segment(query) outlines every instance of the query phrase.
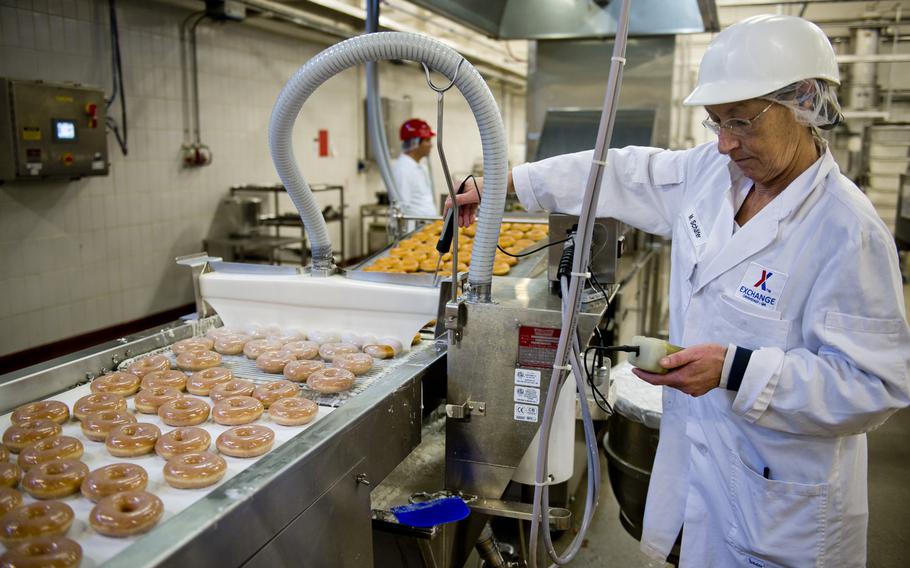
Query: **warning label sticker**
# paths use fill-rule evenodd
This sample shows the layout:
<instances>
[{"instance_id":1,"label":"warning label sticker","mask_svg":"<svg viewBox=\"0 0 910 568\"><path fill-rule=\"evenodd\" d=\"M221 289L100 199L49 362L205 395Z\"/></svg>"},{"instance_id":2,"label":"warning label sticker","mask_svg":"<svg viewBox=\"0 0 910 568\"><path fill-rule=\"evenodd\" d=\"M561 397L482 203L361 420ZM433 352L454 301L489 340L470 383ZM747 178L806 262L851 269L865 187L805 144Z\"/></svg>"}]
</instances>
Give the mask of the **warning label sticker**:
<instances>
[{"instance_id":1,"label":"warning label sticker","mask_svg":"<svg viewBox=\"0 0 910 568\"><path fill-rule=\"evenodd\" d=\"M520 326L519 331L518 364L522 367L539 368L543 369L552 368L555 358L560 331L558 328L552 328L528 326Z\"/></svg>"},{"instance_id":2,"label":"warning label sticker","mask_svg":"<svg viewBox=\"0 0 910 568\"><path fill-rule=\"evenodd\" d=\"M514 418L516 421L533 422L538 422L538 407L534 405L518 404L514 404Z\"/></svg>"},{"instance_id":3,"label":"warning label sticker","mask_svg":"<svg viewBox=\"0 0 910 568\"><path fill-rule=\"evenodd\" d=\"M540 402L540 389L532 387L514 386L514 402L533 404L538 405Z\"/></svg>"},{"instance_id":4,"label":"warning label sticker","mask_svg":"<svg viewBox=\"0 0 910 568\"><path fill-rule=\"evenodd\" d=\"M515 371L515 375L514 382L516 385L536 387L540 387L541 377L541 372L538 370L517 368Z\"/></svg>"}]
</instances>

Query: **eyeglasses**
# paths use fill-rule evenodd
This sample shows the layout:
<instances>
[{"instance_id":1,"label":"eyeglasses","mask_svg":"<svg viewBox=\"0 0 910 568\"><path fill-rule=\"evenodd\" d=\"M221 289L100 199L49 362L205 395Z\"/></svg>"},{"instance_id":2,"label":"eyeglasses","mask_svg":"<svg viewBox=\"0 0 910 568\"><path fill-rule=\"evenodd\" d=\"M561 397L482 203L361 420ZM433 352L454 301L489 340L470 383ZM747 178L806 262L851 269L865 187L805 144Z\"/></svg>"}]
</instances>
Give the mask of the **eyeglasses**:
<instances>
[{"instance_id":1,"label":"eyeglasses","mask_svg":"<svg viewBox=\"0 0 910 568\"><path fill-rule=\"evenodd\" d=\"M716 135L720 134L721 129L726 129L733 134L737 136L742 136L748 133L752 128L757 120L772 107L774 103L772 102L756 115L750 119L734 118L727 119L720 123L708 118L702 121L702 125Z\"/></svg>"}]
</instances>

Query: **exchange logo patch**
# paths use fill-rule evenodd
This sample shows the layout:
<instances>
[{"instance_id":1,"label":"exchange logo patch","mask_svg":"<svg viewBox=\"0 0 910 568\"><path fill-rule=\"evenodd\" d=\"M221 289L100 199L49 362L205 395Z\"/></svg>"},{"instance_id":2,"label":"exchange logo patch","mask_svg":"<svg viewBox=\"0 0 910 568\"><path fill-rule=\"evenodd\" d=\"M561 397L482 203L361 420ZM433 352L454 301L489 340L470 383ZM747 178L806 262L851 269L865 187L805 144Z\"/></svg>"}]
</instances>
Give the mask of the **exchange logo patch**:
<instances>
[{"instance_id":1,"label":"exchange logo patch","mask_svg":"<svg viewBox=\"0 0 910 568\"><path fill-rule=\"evenodd\" d=\"M746 301L767 309L778 311L781 295L788 279L788 275L771 268L765 267L753 262L748 267L737 291L737 295Z\"/></svg>"}]
</instances>

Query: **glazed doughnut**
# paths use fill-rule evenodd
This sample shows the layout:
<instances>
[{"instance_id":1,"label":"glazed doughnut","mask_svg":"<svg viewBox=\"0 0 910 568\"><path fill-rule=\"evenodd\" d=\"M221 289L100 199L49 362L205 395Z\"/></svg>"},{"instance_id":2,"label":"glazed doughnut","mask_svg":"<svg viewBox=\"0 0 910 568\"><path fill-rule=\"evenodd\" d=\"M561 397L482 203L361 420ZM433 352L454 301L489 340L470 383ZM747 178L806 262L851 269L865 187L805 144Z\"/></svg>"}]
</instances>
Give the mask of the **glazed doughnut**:
<instances>
[{"instance_id":1,"label":"glazed doughnut","mask_svg":"<svg viewBox=\"0 0 910 568\"><path fill-rule=\"evenodd\" d=\"M94 530L103 535L111 537L126 537L144 533L150 530L162 517L164 510L164 505L160 498L148 492L139 490L122 492L102 498L91 511L89 518L89 523Z\"/></svg>"},{"instance_id":2,"label":"glazed doughnut","mask_svg":"<svg viewBox=\"0 0 910 568\"><path fill-rule=\"evenodd\" d=\"M422 261L419 266L420 270L424 272L428 272L433 273L436 271L437 263L437 259L433 258L429 258Z\"/></svg>"},{"instance_id":3,"label":"glazed doughnut","mask_svg":"<svg viewBox=\"0 0 910 568\"><path fill-rule=\"evenodd\" d=\"M335 355L332 360L332 365L337 368L347 370L357 376L364 374L371 370L373 366L373 357L366 353L351 353L345 354Z\"/></svg>"},{"instance_id":4,"label":"glazed doughnut","mask_svg":"<svg viewBox=\"0 0 910 568\"><path fill-rule=\"evenodd\" d=\"M410 273L417 272L419 269L419 262L416 258L410 257L402 257L400 264L401 269L405 272Z\"/></svg>"},{"instance_id":5,"label":"glazed doughnut","mask_svg":"<svg viewBox=\"0 0 910 568\"><path fill-rule=\"evenodd\" d=\"M503 276L509 273L510 269L511 269L508 263L504 262L494 262L492 271L494 275L499 276Z\"/></svg>"},{"instance_id":6,"label":"glazed doughnut","mask_svg":"<svg viewBox=\"0 0 910 568\"><path fill-rule=\"evenodd\" d=\"M256 387L251 395L261 402L265 408L269 408L271 404L282 398L296 397L299 393L299 386L291 381L285 380L277 380Z\"/></svg>"},{"instance_id":7,"label":"glazed doughnut","mask_svg":"<svg viewBox=\"0 0 910 568\"><path fill-rule=\"evenodd\" d=\"M77 400L73 407L73 415L80 421L84 420L87 415L96 413L102 411L127 411L127 405L126 399L120 395L108 393L96 393L84 396Z\"/></svg>"},{"instance_id":8,"label":"glazed doughnut","mask_svg":"<svg viewBox=\"0 0 910 568\"><path fill-rule=\"evenodd\" d=\"M107 496L126 491L144 490L148 482L148 475L145 469L138 465L130 463L115 463L98 468L87 475L81 486L81 492L83 496L95 502Z\"/></svg>"},{"instance_id":9,"label":"glazed doughnut","mask_svg":"<svg viewBox=\"0 0 910 568\"><path fill-rule=\"evenodd\" d=\"M9 451L4 445L0 444L0 462L4 462L8 460L9 458Z\"/></svg>"},{"instance_id":10,"label":"glazed doughnut","mask_svg":"<svg viewBox=\"0 0 910 568\"><path fill-rule=\"evenodd\" d=\"M136 376L129 373L119 372L114 372L94 379L91 383L91 389L93 393L102 393L117 394L125 397L133 394L139 390L141 379Z\"/></svg>"},{"instance_id":11,"label":"glazed doughnut","mask_svg":"<svg viewBox=\"0 0 910 568\"><path fill-rule=\"evenodd\" d=\"M219 366L222 360L221 355L213 351L187 351L177 356L176 363L181 370L195 372Z\"/></svg>"},{"instance_id":12,"label":"glazed doughnut","mask_svg":"<svg viewBox=\"0 0 910 568\"><path fill-rule=\"evenodd\" d=\"M19 424L27 420L42 419L48 419L62 425L68 421L70 417L69 407L62 402L49 400L47 401L37 401L20 407L13 412L10 418L12 424Z\"/></svg>"},{"instance_id":13,"label":"glazed doughnut","mask_svg":"<svg viewBox=\"0 0 910 568\"><path fill-rule=\"evenodd\" d=\"M422 341L422 337L419 332L412 338L411 345L411 346L415 346L421 343Z\"/></svg>"},{"instance_id":14,"label":"glazed doughnut","mask_svg":"<svg viewBox=\"0 0 910 568\"><path fill-rule=\"evenodd\" d=\"M178 389L170 387L156 386L157 387L146 388L139 391L134 398L135 407L137 411L146 414L157 414L158 408L166 402L183 397L183 393Z\"/></svg>"},{"instance_id":15,"label":"glazed doughnut","mask_svg":"<svg viewBox=\"0 0 910 568\"><path fill-rule=\"evenodd\" d=\"M117 457L132 457L152 453L160 433L158 426L148 423L133 423L119 426L110 431L105 442L105 446L111 455Z\"/></svg>"},{"instance_id":16,"label":"glazed doughnut","mask_svg":"<svg viewBox=\"0 0 910 568\"><path fill-rule=\"evenodd\" d=\"M214 350L219 353L225 355L238 355L242 354L245 344L253 338L248 334L225 334L214 339Z\"/></svg>"},{"instance_id":17,"label":"glazed doughnut","mask_svg":"<svg viewBox=\"0 0 910 568\"><path fill-rule=\"evenodd\" d=\"M256 358L256 366L261 370L268 373L278 374L282 373L285 366L296 358L292 353L285 351L265 351Z\"/></svg>"},{"instance_id":18,"label":"glazed doughnut","mask_svg":"<svg viewBox=\"0 0 910 568\"><path fill-rule=\"evenodd\" d=\"M30 469L23 478L21 484L25 492L38 499L54 499L67 496L78 492L89 471L88 466L79 460L67 459L59 459L36 465Z\"/></svg>"},{"instance_id":19,"label":"glazed doughnut","mask_svg":"<svg viewBox=\"0 0 910 568\"><path fill-rule=\"evenodd\" d=\"M326 366L322 361L314 360L297 360L289 363L285 368L283 373L286 378L292 381L299 382L304 382L313 373L322 369Z\"/></svg>"},{"instance_id":20,"label":"glazed doughnut","mask_svg":"<svg viewBox=\"0 0 910 568\"><path fill-rule=\"evenodd\" d=\"M337 332L325 330L318 330L310 333L309 336L310 340L320 344L327 343L335 343L341 341L341 335Z\"/></svg>"},{"instance_id":21,"label":"glazed doughnut","mask_svg":"<svg viewBox=\"0 0 910 568\"><path fill-rule=\"evenodd\" d=\"M275 423L285 426L296 426L305 424L310 422L316 417L318 410L318 405L311 400L301 397L295 397L293 398L283 398L271 404L268 411L270 417Z\"/></svg>"},{"instance_id":22,"label":"glazed doughnut","mask_svg":"<svg viewBox=\"0 0 910 568\"><path fill-rule=\"evenodd\" d=\"M4 568L37 568L41 567L56 568L75 568L80 565L82 558L82 547L76 542L66 537L43 537L22 542L10 548L0 559L0 565Z\"/></svg>"},{"instance_id":23,"label":"glazed doughnut","mask_svg":"<svg viewBox=\"0 0 910 568\"><path fill-rule=\"evenodd\" d=\"M166 460L180 454L203 452L209 449L211 442L210 434L206 430L196 427L181 427L173 430L160 436L155 446L155 450L158 455Z\"/></svg>"},{"instance_id":24,"label":"glazed doughnut","mask_svg":"<svg viewBox=\"0 0 910 568\"><path fill-rule=\"evenodd\" d=\"M319 344L313 341L294 341L286 344L280 349L280 352L290 354L296 359L315 359L318 355Z\"/></svg>"},{"instance_id":25,"label":"glazed doughnut","mask_svg":"<svg viewBox=\"0 0 910 568\"><path fill-rule=\"evenodd\" d=\"M360 333L353 331L347 331L342 334L340 342L352 344L358 347L361 347L366 344L375 343L376 339L374 335L366 333Z\"/></svg>"},{"instance_id":26,"label":"glazed doughnut","mask_svg":"<svg viewBox=\"0 0 910 568\"><path fill-rule=\"evenodd\" d=\"M28 503L9 512L0 519L0 540L5 546L10 547L23 541L45 536L62 536L69 530L74 518L73 510L67 505L58 501Z\"/></svg>"},{"instance_id":27,"label":"glazed doughnut","mask_svg":"<svg viewBox=\"0 0 910 568\"><path fill-rule=\"evenodd\" d=\"M402 346L398 340L390 337L379 338L375 344L367 345L364 346L363 351L375 358L380 359L388 359L393 358L401 352Z\"/></svg>"},{"instance_id":28,"label":"glazed doughnut","mask_svg":"<svg viewBox=\"0 0 910 568\"><path fill-rule=\"evenodd\" d=\"M171 349L174 354L179 356L184 353L194 351L210 351L214 345L214 341L207 337L194 337L178 341L171 346Z\"/></svg>"},{"instance_id":29,"label":"glazed doughnut","mask_svg":"<svg viewBox=\"0 0 910 568\"><path fill-rule=\"evenodd\" d=\"M62 431L60 424L48 419L36 419L21 422L20 424L10 426L3 434L2 441L9 451L14 453L18 453L28 445L34 442L50 437L59 435Z\"/></svg>"},{"instance_id":30,"label":"glazed doughnut","mask_svg":"<svg viewBox=\"0 0 910 568\"><path fill-rule=\"evenodd\" d=\"M15 488L19 483L21 475L21 469L17 464L9 462L0 462L0 487Z\"/></svg>"},{"instance_id":31,"label":"glazed doughnut","mask_svg":"<svg viewBox=\"0 0 910 568\"><path fill-rule=\"evenodd\" d=\"M80 459L84 452L83 444L77 438L62 435L43 439L26 446L20 453L18 459L18 465L24 470L45 462L57 459Z\"/></svg>"},{"instance_id":32,"label":"glazed doughnut","mask_svg":"<svg viewBox=\"0 0 910 568\"><path fill-rule=\"evenodd\" d=\"M501 253L497 251L494 258L494 262L504 262L510 266L514 266L518 263L518 259L512 256L505 254Z\"/></svg>"},{"instance_id":33,"label":"glazed doughnut","mask_svg":"<svg viewBox=\"0 0 910 568\"><path fill-rule=\"evenodd\" d=\"M133 362L127 367L127 372L136 376L141 379L150 373L160 371L166 371L170 369L170 362L166 356L159 355L144 357Z\"/></svg>"},{"instance_id":34,"label":"glazed doughnut","mask_svg":"<svg viewBox=\"0 0 910 568\"><path fill-rule=\"evenodd\" d=\"M214 386L209 393L209 397L216 402L234 396L251 396L256 385L250 381L242 379L233 379L231 380Z\"/></svg>"},{"instance_id":35,"label":"glazed doughnut","mask_svg":"<svg viewBox=\"0 0 910 568\"><path fill-rule=\"evenodd\" d=\"M208 404L199 399L187 397L182 397L165 403L159 407L158 414L164 423L170 426L192 426L200 424L206 421L210 412L210 408Z\"/></svg>"},{"instance_id":36,"label":"glazed doughnut","mask_svg":"<svg viewBox=\"0 0 910 568\"><path fill-rule=\"evenodd\" d=\"M264 351L279 351L284 345L284 343L275 339L255 339L246 343L243 349L243 353L247 358L256 360Z\"/></svg>"},{"instance_id":37,"label":"glazed doughnut","mask_svg":"<svg viewBox=\"0 0 910 568\"><path fill-rule=\"evenodd\" d=\"M253 324L244 329L244 332L251 336L254 339L264 339L272 335L279 334L281 331L279 326L273 325L266 326L257 324Z\"/></svg>"},{"instance_id":38,"label":"glazed doughnut","mask_svg":"<svg viewBox=\"0 0 910 568\"><path fill-rule=\"evenodd\" d=\"M293 329L287 329L285 330L281 330L276 333L270 333L267 337L267 339L271 339L282 342L284 344L305 340L306 338L305 334Z\"/></svg>"},{"instance_id":39,"label":"glazed doughnut","mask_svg":"<svg viewBox=\"0 0 910 568\"><path fill-rule=\"evenodd\" d=\"M0 487L0 518L9 511L21 505L22 503L22 496L20 492L10 487Z\"/></svg>"},{"instance_id":40,"label":"glazed doughnut","mask_svg":"<svg viewBox=\"0 0 910 568\"><path fill-rule=\"evenodd\" d=\"M137 422L136 418L133 414L123 410L118 411L106 410L85 416L81 424L83 434L91 440L101 442L105 441L109 432L116 427L122 425Z\"/></svg>"},{"instance_id":41,"label":"glazed doughnut","mask_svg":"<svg viewBox=\"0 0 910 568\"><path fill-rule=\"evenodd\" d=\"M161 387L174 388L180 391L185 390L187 381L187 375L181 371L177 370L164 370L150 373L141 379L140 389L144 389L156 387Z\"/></svg>"},{"instance_id":42,"label":"glazed doughnut","mask_svg":"<svg viewBox=\"0 0 910 568\"><path fill-rule=\"evenodd\" d=\"M354 374L347 370L335 368L327 368L310 375L307 381L307 386L313 390L323 393L336 393L348 390L353 386L355 378Z\"/></svg>"},{"instance_id":43,"label":"glazed doughnut","mask_svg":"<svg viewBox=\"0 0 910 568\"><path fill-rule=\"evenodd\" d=\"M256 420L262 415L264 408L263 403L256 399L250 396L232 396L219 401L214 406L212 413L212 418L216 423L224 425L234 425L247 424Z\"/></svg>"},{"instance_id":44,"label":"glazed doughnut","mask_svg":"<svg viewBox=\"0 0 910 568\"><path fill-rule=\"evenodd\" d=\"M233 377L232 371L223 367L214 367L193 374L188 380L186 384L186 389L189 393L206 397L214 386L230 381Z\"/></svg>"},{"instance_id":45,"label":"glazed doughnut","mask_svg":"<svg viewBox=\"0 0 910 568\"><path fill-rule=\"evenodd\" d=\"M342 343L329 343L321 344L319 350L319 354L322 359L326 361L331 361L335 355L360 352L360 349L355 345L346 343Z\"/></svg>"},{"instance_id":46,"label":"glazed doughnut","mask_svg":"<svg viewBox=\"0 0 910 568\"><path fill-rule=\"evenodd\" d=\"M220 337L228 335L242 334L247 335L244 331L238 329L226 327L217 327L208 330L204 336L215 341Z\"/></svg>"},{"instance_id":47,"label":"glazed doughnut","mask_svg":"<svg viewBox=\"0 0 910 568\"><path fill-rule=\"evenodd\" d=\"M259 425L246 425L232 428L219 435L216 441L216 447L220 453L233 457L246 458L259 456L268 452L273 447L275 434L270 428Z\"/></svg>"},{"instance_id":48,"label":"glazed doughnut","mask_svg":"<svg viewBox=\"0 0 910 568\"><path fill-rule=\"evenodd\" d=\"M195 453L179 454L169 459L163 470L165 481L173 487L180 489L192 489L205 487L215 484L225 475L227 467L226 461L220 456L208 451Z\"/></svg>"}]
</instances>

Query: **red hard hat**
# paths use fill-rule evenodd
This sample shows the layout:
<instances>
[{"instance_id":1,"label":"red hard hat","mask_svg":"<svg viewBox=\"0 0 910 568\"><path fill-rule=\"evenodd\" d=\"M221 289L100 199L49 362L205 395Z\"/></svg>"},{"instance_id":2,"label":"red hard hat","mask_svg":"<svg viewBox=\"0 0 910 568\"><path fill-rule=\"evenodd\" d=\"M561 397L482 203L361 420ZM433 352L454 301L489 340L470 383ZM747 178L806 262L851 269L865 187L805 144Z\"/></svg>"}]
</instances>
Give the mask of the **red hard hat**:
<instances>
[{"instance_id":1,"label":"red hard hat","mask_svg":"<svg viewBox=\"0 0 910 568\"><path fill-rule=\"evenodd\" d=\"M411 139L412 138L430 138L435 136L435 132L433 132L429 124L423 120L419 119L410 119L403 123L400 129L400 138L402 141Z\"/></svg>"}]
</instances>

